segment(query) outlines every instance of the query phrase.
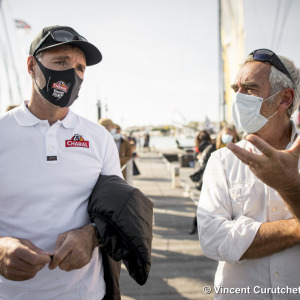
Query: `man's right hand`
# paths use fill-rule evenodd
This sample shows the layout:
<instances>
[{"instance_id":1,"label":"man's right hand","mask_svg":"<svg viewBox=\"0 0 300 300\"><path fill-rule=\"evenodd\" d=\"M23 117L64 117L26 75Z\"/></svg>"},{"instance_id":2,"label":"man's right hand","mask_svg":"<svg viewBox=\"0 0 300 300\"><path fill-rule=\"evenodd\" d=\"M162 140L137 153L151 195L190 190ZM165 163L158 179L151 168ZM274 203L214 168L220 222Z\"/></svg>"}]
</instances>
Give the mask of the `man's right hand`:
<instances>
[{"instance_id":1,"label":"man's right hand","mask_svg":"<svg viewBox=\"0 0 300 300\"><path fill-rule=\"evenodd\" d=\"M33 244L28 240L24 239L20 239L9 237L0 237L0 274L7 279L15 281L22 281L27 280L32 278L47 264L51 262L50 253L44 251L39 248Z\"/></svg>"}]
</instances>

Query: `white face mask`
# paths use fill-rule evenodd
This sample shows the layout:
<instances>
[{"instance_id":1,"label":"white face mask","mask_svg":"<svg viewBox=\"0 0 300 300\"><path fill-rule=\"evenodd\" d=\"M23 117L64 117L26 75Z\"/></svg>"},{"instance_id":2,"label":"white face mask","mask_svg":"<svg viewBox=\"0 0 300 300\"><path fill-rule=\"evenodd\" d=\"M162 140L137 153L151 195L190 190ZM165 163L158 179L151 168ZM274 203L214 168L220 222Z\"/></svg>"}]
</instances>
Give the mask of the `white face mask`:
<instances>
[{"instance_id":1,"label":"white face mask","mask_svg":"<svg viewBox=\"0 0 300 300\"><path fill-rule=\"evenodd\" d=\"M260 114L260 110L263 102L277 95L280 91L275 94L265 99L251 95L244 94L240 93L236 93L235 100L232 105L232 114L233 120L236 126L246 134L254 133L261 129L268 121L272 117L279 111L277 111L268 118L265 117Z\"/></svg>"},{"instance_id":2,"label":"white face mask","mask_svg":"<svg viewBox=\"0 0 300 300\"><path fill-rule=\"evenodd\" d=\"M121 138L122 137L120 133L117 133L117 129L115 128L114 128L110 130L110 132L113 137L115 141L119 141Z\"/></svg>"},{"instance_id":3,"label":"white face mask","mask_svg":"<svg viewBox=\"0 0 300 300\"><path fill-rule=\"evenodd\" d=\"M110 130L110 132L112 135L116 134L117 130L118 129L114 128Z\"/></svg>"},{"instance_id":4,"label":"white face mask","mask_svg":"<svg viewBox=\"0 0 300 300\"><path fill-rule=\"evenodd\" d=\"M121 138L121 134L119 133L116 133L112 134L112 135L115 141L119 141Z\"/></svg>"},{"instance_id":5,"label":"white face mask","mask_svg":"<svg viewBox=\"0 0 300 300\"><path fill-rule=\"evenodd\" d=\"M233 136L229 134L224 133L224 135L223 133L221 139L224 144L226 144L230 142L232 142L233 138Z\"/></svg>"}]
</instances>

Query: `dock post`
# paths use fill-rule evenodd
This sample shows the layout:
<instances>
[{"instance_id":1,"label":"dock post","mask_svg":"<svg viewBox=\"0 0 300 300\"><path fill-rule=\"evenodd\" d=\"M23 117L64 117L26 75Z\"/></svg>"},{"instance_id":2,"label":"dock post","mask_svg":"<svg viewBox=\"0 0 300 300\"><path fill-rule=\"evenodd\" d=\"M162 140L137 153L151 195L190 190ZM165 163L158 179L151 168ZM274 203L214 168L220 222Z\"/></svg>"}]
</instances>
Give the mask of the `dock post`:
<instances>
[{"instance_id":1,"label":"dock post","mask_svg":"<svg viewBox=\"0 0 300 300\"><path fill-rule=\"evenodd\" d=\"M180 181L180 166L179 162L175 161L177 162L172 162L171 165L171 170L172 184L172 188L180 187L181 186Z\"/></svg>"}]
</instances>

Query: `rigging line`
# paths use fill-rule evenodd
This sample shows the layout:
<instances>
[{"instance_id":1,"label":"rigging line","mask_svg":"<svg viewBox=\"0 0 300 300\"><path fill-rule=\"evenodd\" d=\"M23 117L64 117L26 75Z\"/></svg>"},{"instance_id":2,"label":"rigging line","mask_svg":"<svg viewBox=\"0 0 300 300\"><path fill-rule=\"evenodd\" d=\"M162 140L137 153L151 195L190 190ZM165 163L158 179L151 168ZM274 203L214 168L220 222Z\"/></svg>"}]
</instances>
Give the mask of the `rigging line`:
<instances>
[{"instance_id":1,"label":"rigging line","mask_svg":"<svg viewBox=\"0 0 300 300\"><path fill-rule=\"evenodd\" d=\"M6 76L8 83L8 91L10 99L10 102L13 98L12 89L12 85L10 80L9 77L9 70L8 66L7 61L6 59L3 59L3 63L6 75ZM1 57L4 58L6 55L5 47L3 41L0 40L0 45L1 53L2 53ZM2 0L0 0L0 10L2 14L2 8L3 10L2 4ZM3 80L1 82L3 85ZM2 17L3 23L4 21ZM1 101L0 103L1 105Z\"/></svg>"},{"instance_id":2,"label":"rigging line","mask_svg":"<svg viewBox=\"0 0 300 300\"><path fill-rule=\"evenodd\" d=\"M271 45L271 49L274 49L276 44L275 41L276 40L277 26L279 22L279 19L280 9L282 1L280 0L277 1L277 6L275 18L275 23L274 27L272 40Z\"/></svg>"},{"instance_id":3,"label":"rigging line","mask_svg":"<svg viewBox=\"0 0 300 300\"><path fill-rule=\"evenodd\" d=\"M3 59L3 63L5 71L8 84L8 89L10 100L10 104L13 99L12 86L9 74L9 70L8 66L7 61L6 59ZM4 48L4 43L0 41L1 45L1 49L2 57L4 57L6 56L6 52ZM1 79L1 83L3 84L3 82Z\"/></svg>"},{"instance_id":4,"label":"rigging line","mask_svg":"<svg viewBox=\"0 0 300 300\"><path fill-rule=\"evenodd\" d=\"M293 2L293 0L290 0L289 3L285 2L286 3L286 7L285 14L283 17L283 19L281 28L277 42L276 50L276 52L278 48L281 41L282 35L283 34L286 23L287 17Z\"/></svg>"},{"instance_id":5,"label":"rigging line","mask_svg":"<svg viewBox=\"0 0 300 300\"><path fill-rule=\"evenodd\" d=\"M6 17L3 10L3 5L1 11L3 22L3 26L6 37L7 42L7 46L8 46L12 62L13 70L14 70L14 74L16 78L16 82L17 88L21 102L22 102L23 99L20 84L20 80L18 72L16 66L12 49L10 37L7 26Z\"/></svg>"}]
</instances>

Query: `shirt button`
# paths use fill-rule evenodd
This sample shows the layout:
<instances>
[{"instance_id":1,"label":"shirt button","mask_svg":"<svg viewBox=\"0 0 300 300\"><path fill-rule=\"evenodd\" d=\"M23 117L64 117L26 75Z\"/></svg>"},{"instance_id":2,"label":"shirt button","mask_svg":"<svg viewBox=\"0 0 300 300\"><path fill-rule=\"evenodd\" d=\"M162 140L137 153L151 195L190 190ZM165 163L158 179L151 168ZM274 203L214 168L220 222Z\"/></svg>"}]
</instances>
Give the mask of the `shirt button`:
<instances>
[{"instance_id":1,"label":"shirt button","mask_svg":"<svg viewBox=\"0 0 300 300\"><path fill-rule=\"evenodd\" d=\"M279 277L279 273L277 272L275 272L274 275L275 277Z\"/></svg>"},{"instance_id":2,"label":"shirt button","mask_svg":"<svg viewBox=\"0 0 300 300\"><path fill-rule=\"evenodd\" d=\"M51 146L47 148L49 149L48 150L51 152L52 152L56 149L55 148Z\"/></svg>"},{"instance_id":3,"label":"shirt button","mask_svg":"<svg viewBox=\"0 0 300 300\"><path fill-rule=\"evenodd\" d=\"M49 137L50 138L54 137L53 136L53 134L50 133L46 135Z\"/></svg>"},{"instance_id":4,"label":"shirt button","mask_svg":"<svg viewBox=\"0 0 300 300\"><path fill-rule=\"evenodd\" d=\"M277 210L277 207L273 207L272 210L274 212L278 211Z\"/></svg>"},{"instance_id":5,"label":"shirt button","mask_svg":"<svg viewBox=\"0 0 300 300\"><path fill-rule=\"evenodd\" d=\"M41 127L45 127L47 125L43 123L40 124Z\"/></svg>"}]
</instances>

